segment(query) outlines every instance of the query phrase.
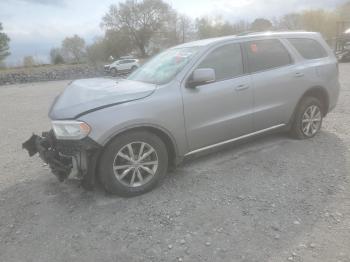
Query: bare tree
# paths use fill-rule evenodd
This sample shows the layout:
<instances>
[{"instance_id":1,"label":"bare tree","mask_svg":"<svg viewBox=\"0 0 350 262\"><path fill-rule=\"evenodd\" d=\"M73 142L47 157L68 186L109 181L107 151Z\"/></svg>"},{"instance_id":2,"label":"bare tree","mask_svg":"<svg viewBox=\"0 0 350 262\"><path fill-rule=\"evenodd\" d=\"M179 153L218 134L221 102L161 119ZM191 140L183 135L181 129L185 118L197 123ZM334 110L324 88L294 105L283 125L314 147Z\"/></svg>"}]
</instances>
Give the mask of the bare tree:
<instances>
[{"instance_id":1,"label":"bare tree","mask_svg":"<svg viewBox=\"0 0 350 262\"><path fill-rule=\"evenodd\" d=\"M177 21L177 22L179 29L179 39L181 43L184 43L194 39L194 34L195 34L194 30L194 26L193 22L190 17L189 17L185 15L179 15Z\"/></svg>"},{"instance_id":2,"label":"bare tree","mask_svg":"<svg viewBox=\"0 0 350 262\"><path fill-rule=\"evenodd\" d=\"M250 23L244 20L241 20L233 24L233 28L236 34L244 33L245 32L249 31L251 26Z\"/></svg>"},{"instance_id":3,"label":"bare tree","mask_svg":"<svg viewBox=\"0 0 350 262\"><path fill-rule=\"evenodd\" d=\"M298 13L291 13L283 16L279 21L277 27L281 28L279 29L295 30L299 30L303 29L302 14Z\"/></svg>"},{"instance_id":4,"label":"bare tree","mask_svg":"<svg viewBox=\"0 0 350 262\"><path fill-rule=\"evenodd\" d=\"M31 56L27 56L23 58L23 66L26 67L33 67L35 65L35 61L33 57Z\"/></svg>"},{"instance_id":5,"label":"bare tree","mask_svg":"<svg viewBox=\"0 0 350 262\"><path fill-rule=\"evenodd\" d=\"M124 3L119 3L119 5L111 5L108 13L104 17L101 25L109 30L126 30L130 36L132 44L138 48L142 56L146 56L146 49L152 37L163 28L166 21L170 9L169 5L161 0L146 0L140 1L132 0L128 0Z\"/></svg>"},{"instance_id":6,"label":"bare tree","mask_svg":"<svg viewBox=\"0 0 350 262\"><path fill-rule=\"evenodd\" d=\"M338 6L337 10L336 10L339 16L339 19L343 21L350 21L350 1L349 1L345 3L339 6Z\"/></svg>"},{"instance_id":7,"label":"bare tree","mask_svg":"<svg viewBox=\"0 0 350 262\"><path fill-rule=\"evenodd\" d=\"M185 15L179 14L174 10L169 11L168 18L161 32L157 33L151 40L151 45L153 53L157 50L163 49L165 47L169 47L195 39L194 27L191 19Z\"/></svg>"},{"instance_id":8,"label":"bare tree","mask_svg":"<svg viewBox=\"0 0 350 262\"><path fill-rule=\"evenodd\" d=\"M313 31L320 32L326 39L327 40L331 40L336 34L336 22L337 22L339 18L336 12L323 10L324 9L320 9L318 10L308 10L303 12L302 15L302 19L303 29L309 31Z\"/></svg>"}]
</instances>

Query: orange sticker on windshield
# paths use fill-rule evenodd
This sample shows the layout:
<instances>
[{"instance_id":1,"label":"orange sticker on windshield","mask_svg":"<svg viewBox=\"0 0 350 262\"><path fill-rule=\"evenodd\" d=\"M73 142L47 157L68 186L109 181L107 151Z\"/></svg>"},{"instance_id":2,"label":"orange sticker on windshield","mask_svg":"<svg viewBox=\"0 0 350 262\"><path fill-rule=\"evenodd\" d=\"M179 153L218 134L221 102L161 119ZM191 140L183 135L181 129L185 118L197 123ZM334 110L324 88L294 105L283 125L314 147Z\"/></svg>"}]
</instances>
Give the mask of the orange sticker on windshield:
<instances>
[{"instance_id":1,"label":"orange sticker on windshield","mask_svg":"<svg viewBox=\"0 0 350 262\"><path fill-rule=\"evenodd\" d=\"M258 48L256 44L251 44L250 46L251 50L253 53L257 53L258 52Z\"/></svg>"},{"instance_id":2,"label":"orange sticker on windshield","mask_svg":"<svg viewBox=\"0 0 350 262\"><path fill-rule=\"evenodd\" d=\"M177 65L178 64L182 62L183 59L184 58L178 55L175 57L175 61Z\"/></svg>"}]
</instances>

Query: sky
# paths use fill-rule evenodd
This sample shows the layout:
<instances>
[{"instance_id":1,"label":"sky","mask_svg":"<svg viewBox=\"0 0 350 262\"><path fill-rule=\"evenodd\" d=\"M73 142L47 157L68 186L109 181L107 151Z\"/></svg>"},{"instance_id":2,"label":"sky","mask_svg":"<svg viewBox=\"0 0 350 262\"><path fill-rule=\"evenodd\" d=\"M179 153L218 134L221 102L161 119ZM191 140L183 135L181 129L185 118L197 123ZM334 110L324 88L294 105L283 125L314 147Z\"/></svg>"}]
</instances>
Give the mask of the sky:
<instances>
[{"instance_id":1,"label":"sky","mask_svg":"<svg viewBox=\"0 0 350 262\"><path fill-rule=\"evenodd\" d=\"M0 19L5 31L11 39L10 46L11 55L7 58L6 63L9 65L20 65L24 56L30 55L34 56L37 61L44 62L48 62L48 56L49 52L52 47L59 47L62 40L67 36L71 36L77 34L85 39L86 43L92 43L96 37L103 35L103 31L100 27L101 19L108 10L111 4L116 4L122 0L9 0L0 0ZM314 8L320 8L331 9L346 0L164 0L167 2L180 13L183 13L193 18L204 16L215 16L219 15L228 20L235 21L242 19L250 21L258 17L275 18L287 13L300 11L304 9Z\"/></svg>"}]
</instances>

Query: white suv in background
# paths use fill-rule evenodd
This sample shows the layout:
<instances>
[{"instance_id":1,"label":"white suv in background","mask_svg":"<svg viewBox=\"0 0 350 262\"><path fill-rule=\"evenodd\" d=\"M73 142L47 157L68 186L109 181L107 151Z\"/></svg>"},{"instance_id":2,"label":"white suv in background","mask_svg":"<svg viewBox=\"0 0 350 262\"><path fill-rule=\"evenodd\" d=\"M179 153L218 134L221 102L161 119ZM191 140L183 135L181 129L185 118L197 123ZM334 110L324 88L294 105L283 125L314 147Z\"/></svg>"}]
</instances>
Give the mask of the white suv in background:
<instances>
[{"instance_id":1,"label":"white suv in background","mask_svg":"<svg viewBox=\"0 0 350 262\"><path fill-rule=\"evenodd\" d=\"M114 62L109 65L105 65L105 71L109 72L113 75L115 75L119 73L123 73L133 71L139 67L139 60L137 59L122 59Z\"/></svg>"}]
</instances>

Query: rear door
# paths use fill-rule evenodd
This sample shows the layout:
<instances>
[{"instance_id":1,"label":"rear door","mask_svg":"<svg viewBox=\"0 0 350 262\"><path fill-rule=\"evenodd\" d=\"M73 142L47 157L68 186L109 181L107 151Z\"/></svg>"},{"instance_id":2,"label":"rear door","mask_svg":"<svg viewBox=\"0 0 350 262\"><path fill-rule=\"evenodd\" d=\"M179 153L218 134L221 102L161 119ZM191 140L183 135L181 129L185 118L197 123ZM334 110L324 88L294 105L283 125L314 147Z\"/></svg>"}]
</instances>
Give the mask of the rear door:
<instances>
[{"instance_id":1,"label":"rear door","mask_svg":"<svg viewBox=\"0 0 350 262\"><path fill-rule=\"evenodd\" d=\"M248 66L251 74L254 88L254 132L287 123L294 109L294 107L299 96L297 90L303 84L302 81L303 76L302 69L295 66L291 55L282 42L278 39L265 39L261 40L249 41L244 43Z\"/></svg>"},{"instance_id":2,"label":"rear door","mask_svg":"<svg viewBox=\"0 0 350 262\"><path fill-rule=\"evenodd\" d=\"M234 138L251 132L253 125L252 119L253 105L253 97L250 76L245 73L243 62L241 45L236 43L231 43L217 47L209 52L193 69L202 68L211 68L215 70L217 81L192 88L183 86L183 95L184 111L188 142L191 151L207 146Z\"/></svg>"},{"instance_id":3,"label":"rear door","mask_svg":"<svg viewBox=\"0 0 350 262\"><path fill-rule=\"evenodd\" d=\"M317 80L319 80L319 83L315 83L314 86L318 85L323 86L327 86L335 87L338 78L337 65L338 62L330 49L327 45L322 39L298 38L287 38L290 44L295 48L298 53L303 59L301 62L306 66L311 73L316 72L316 77L313 77ZM323 41L324 46L320 45ZM312 77L312 74L309 75Z\"/></svg>"}]
</instances>

